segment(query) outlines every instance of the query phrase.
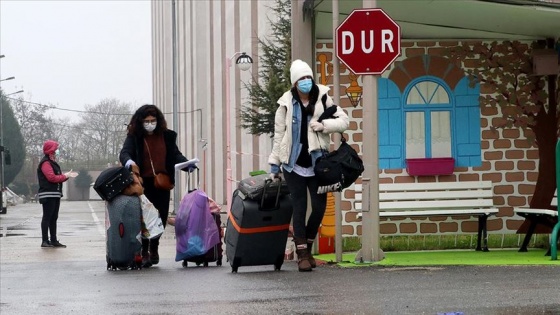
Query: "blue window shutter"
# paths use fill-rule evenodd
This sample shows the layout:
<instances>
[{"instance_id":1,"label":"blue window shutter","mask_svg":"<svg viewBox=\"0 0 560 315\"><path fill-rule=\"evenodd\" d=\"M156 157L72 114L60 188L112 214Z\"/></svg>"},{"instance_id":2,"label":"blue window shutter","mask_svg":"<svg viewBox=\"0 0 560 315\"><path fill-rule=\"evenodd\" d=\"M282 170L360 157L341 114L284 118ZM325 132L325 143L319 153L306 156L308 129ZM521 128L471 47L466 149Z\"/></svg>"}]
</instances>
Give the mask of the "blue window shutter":
<instances>
[{"instance_id":1,"label":"blue window shutter","mask_svg":"<svg viewBox=\"0 0 560 315\"><path fill-rule=\"evenodd\" d=\"M378 116L379 158L379 169L394 169L403 168L405 164L402 154L403 151L402 144L403 139L401 102L402 96L400 91L393 81L385 78L378 78Z\"/></svg>"},{"instance_id":2,"label":"blue window shutter","mask_svg":"<svg viewBox=\"0 0 560 315\"><path fill-rule=\"evenodd\" d=\"M454 92L456 101L454 122L456 145L456 166L461 167L481 166L481 135L479 95L480 91L480 87L478 82L473 88L469 87L469 79L465 76L457 85Z\"/></svg>"}]
</instances>

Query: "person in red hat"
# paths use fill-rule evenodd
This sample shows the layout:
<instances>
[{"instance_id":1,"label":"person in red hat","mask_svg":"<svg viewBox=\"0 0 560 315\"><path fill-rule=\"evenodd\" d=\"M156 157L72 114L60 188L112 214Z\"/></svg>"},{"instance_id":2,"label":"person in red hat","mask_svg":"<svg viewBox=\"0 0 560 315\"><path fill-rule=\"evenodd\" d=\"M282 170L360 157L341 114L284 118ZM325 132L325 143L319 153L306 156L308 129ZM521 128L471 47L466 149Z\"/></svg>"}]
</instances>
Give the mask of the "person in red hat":
<instances>
[{"instance_id":1,"label":"person in red hat","mask_svg":"<svg viewBox=\"0 0 560 315\"><path fill-rule=\"evenodd\" d=\"M37 171L39 186L37 197L39 202L42 206L43 210L43 215L41 223L42 237L41 248L54 248L52 247L64 248L67 246L60 243L56 236L57 230L57 222L60 206L60 202L63 195L62 191L63 183L71 176L72 172L65 173L63 174L59 165L56 161L59 151L59 144L53 140L46 140L43 145L43 151L44 155L39 163ZM48 238L50 231L50 240Z\"/></svg>"}]
</instances>

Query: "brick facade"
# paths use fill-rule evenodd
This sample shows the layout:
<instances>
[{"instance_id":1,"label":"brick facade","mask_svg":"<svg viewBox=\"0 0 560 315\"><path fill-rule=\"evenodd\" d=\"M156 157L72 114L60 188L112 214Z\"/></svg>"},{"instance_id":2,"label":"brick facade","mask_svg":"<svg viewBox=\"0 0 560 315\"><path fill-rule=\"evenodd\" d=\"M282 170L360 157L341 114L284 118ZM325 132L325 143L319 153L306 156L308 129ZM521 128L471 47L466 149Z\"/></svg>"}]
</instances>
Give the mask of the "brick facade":
<instances>
[{"instance_id":1,"label":"brick facade","mask_svg":"<svg viewBox=\"0 0 560 315\"><path fill-rule=\"evenodd\" d=\"M452 175L414 177L407 174L405 169L380 170L379 183L443 182L489 180L494 183L494 205L500 209L498 215L488 219L488 232L493 233L515 233L524 219L513 215L513 206L527 206L534 189L538 173L538 149L526 139L532 134L529 129L498 129L492 128L502 120L501 108L497 107L486 107L481 107L481 151L482 165L477 167L456 167ZM465 70L479 66L478 59L467 59L458 64L453 64L450 71L446 71L451 61L443 56L447 48L462 44L456 41L426 41L424 42L402 42L402 56L381 76L390 79L400 87L406 86L410 80L410 76L418 76L426 74L439 77L452 86L467 74ZM380 231L382 235L411 235L441 233L477 233L477 219L466 216L450 217L386 218L381 219ZM346 88L350 87L349 70L340 62L341 106L347 111L351 121L350 126L345 135L356 150L360 153L363 138L361 130L363 113L361 101L355 108L346 95ZM343 211L343 235L348 236L361 235L361 220L357 217L360 202L355 199L356 194L352 186L342 192L341 207ZM332 42L319 42L316 47L318 81L332 86L332 78L328 68L332 69ZM423 55L430 55L430 66L420 65ZM482 83L480 89L481 96L492 95ZM361 77L358 77L358 84L362 86ZM357 184L361 183L359 178Z\"/></svg>"}]
</instances>

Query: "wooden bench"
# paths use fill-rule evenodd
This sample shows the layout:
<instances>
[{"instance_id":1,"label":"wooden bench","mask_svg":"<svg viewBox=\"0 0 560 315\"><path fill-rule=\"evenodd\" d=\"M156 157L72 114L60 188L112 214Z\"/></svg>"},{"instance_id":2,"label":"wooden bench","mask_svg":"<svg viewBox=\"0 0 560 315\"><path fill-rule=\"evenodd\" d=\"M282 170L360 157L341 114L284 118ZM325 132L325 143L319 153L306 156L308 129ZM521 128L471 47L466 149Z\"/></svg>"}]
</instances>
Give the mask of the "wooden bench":
<instances>
[{"instance_id":1,"label":"wooden bench","mask_svg":"<svg viewBox=\"0 0 560 315\"><path fill-rule=\"evenodd\" d=\"M478 237L476 250L488 251L487 240L487 218L491 215L498 213L498 209L493 206L493 185L491 181L469 181L465 182L410 183L379 184L379 216L388 218L392 217L451 216L465 215L478 217ZM361 200L361 194L357 194L356 198ZM358 186L359 190L361 191L361 185Z\"/></svg>"},{"instance_id":2,"label":"wooden bench","mask_svg":"<svg viewBox=\"0 0 560 315\"><path fill-rule=\"evenodd\" d=\"M540 209L525 207L514 207L514 213L527 219L531 222L529 226L523 242L518 252L527 252L527 247L533 234L534 234L536 227L540 224L553 228L558 220L558 210L551 209L558 206L557 191L556 191L552 200L550 209ZM550 256L550 251L546 254Z\"/></svg>"}]
</instances>

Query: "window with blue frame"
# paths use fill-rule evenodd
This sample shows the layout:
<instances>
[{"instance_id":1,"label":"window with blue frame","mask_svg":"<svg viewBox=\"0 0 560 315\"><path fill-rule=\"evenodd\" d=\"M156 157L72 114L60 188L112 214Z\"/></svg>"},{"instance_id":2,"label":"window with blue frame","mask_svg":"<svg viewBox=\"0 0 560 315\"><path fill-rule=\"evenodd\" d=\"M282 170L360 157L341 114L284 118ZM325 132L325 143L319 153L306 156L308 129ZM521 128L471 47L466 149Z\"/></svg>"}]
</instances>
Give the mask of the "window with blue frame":
<instances>
[{"instance_id":1,"label":"window with blue frame","mask_svg":"<svg viewBox=\"0 0 560 315\"><path fill-rule=\"evenodd\" d=\"M414 80L405 93L406 99L403 108L405 127L405 144L404 149L406 158L423 158L452 157L452 144L451 117L453 112L453 108L448 91L442 84L431 78Z\"/></svg>"},{"instance_id":2,"label":"window with blue frame","mask_svg":"<svg viewBox=\"0 0 560 315\"><path fill-rule=\"evenodd\" d=\"M379 129L379 164L381 169L389 169L406 168L406 158L425 158L454 157L456 166L477 166L481 165L480 129L479 85L470 88L468 78L463 78L452 90L442 78L430 76L423 76L411 81L402 94L399 89L391 80L383 78L378 79Z\"/></svg>"}]
</instances>

